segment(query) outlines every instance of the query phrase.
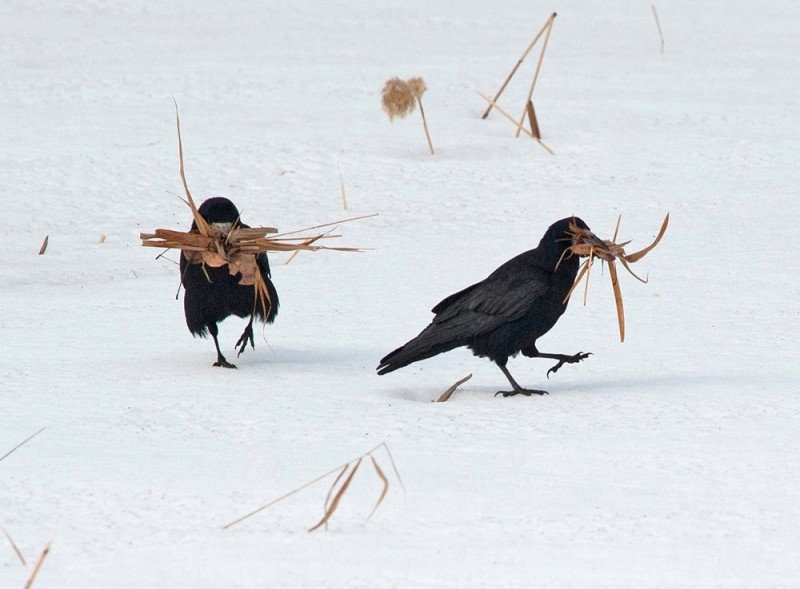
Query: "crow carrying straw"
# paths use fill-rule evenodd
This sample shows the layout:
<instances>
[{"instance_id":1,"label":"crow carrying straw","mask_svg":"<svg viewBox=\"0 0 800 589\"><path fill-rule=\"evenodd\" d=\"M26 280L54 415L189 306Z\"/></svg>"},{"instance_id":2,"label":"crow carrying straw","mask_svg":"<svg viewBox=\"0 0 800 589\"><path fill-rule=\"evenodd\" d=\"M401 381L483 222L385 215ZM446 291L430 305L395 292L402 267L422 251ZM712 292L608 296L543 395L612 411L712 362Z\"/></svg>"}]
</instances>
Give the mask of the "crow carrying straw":
<instances>
[{"instance_id":1,"label":"crow carrying straw","mask_svg":"<svg viewBox=\"0 0 800 589\"><path fill-rule=\"evenodd\" d=\"M565 363L576 363L588 357L588 352L569 355L539 352L535 341L552 328L566 309L566 298L576 278L579 266L578 256L569 250L573 245L588 244L606 250L608 246L593 234L580 218L571 217L560 220L549 227L536 248L518 255L502 265L484 280L446 298L431 310L435 315L430 325L412 340L384 357L377 368L378 374L382 375L416 362L462 346L470 348L476 356L488 358L497 364L512 386L513 391L498 391L502 396L543 394L547 391L522 388L511 375L506 365L509 358L520 352L527 357L552 359L559 361L546 373L555 372ZM576 232L569 231L571 223Z\"/></svg>"},{"instance_id":2,"label":"crow carrying straw","mask_svg":"<svg viewBox=\"0 0 800 589\"><path fill-rule=\"evenodd\" d=\"M256 317L263 323L272 323L277 315L279 304L277 292L270 278L270 270L266 253L255 254L255 262L267 289L266 304L262 305L253 286L240 284L242 273L231 275L228 264L214 268L206 263L191 263L186 251L182 251L180 259L181 281L185 290L184 307L187 326L194 336L206 337L210 332L217 352L217 360L213 366L236 368L234 364L229 363L220 350L217 323L232 315L244 318L250 316L249 321L236 345L240 356L249 343L254 349L253 322ZM241 222L239 211L231 201L222 197L212 197L203 202L197 211L207 221L214 233L224 238L235 228L249 228ZM197 222L193 222L191 232L198 232Z\"/></svg>"}]
</instances>

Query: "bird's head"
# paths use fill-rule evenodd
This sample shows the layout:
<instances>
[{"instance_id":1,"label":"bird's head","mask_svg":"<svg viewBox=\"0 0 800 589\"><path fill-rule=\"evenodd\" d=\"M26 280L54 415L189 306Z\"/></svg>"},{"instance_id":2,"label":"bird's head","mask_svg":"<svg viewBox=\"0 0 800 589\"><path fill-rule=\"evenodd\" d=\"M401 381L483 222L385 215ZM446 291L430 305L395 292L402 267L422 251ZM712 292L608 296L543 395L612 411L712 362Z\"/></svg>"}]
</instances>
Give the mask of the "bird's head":
<instances>
[{"instance_id":1,"label":"bird's head","mask_svg":"<svg viewBox=\"0 0 800 589\"><path fill-rule=\"evenodd\" d=\"M603 259L609 259L613 258L606 243L592 232L584 221L576 216L572 216L560 220L550 226L540 242L540 247L544 246L549 251L557 258L556 268L560 265L562 261L573 256L588 256L590 253Z\"/></svg>"},{"instance_id":2,"label":"bird's head","mask_svg":"<svg viewBox=\"0 0 800 589\"><path fill-rule=\"evenodd\" d=\"M240 214L237 208L229 199L222 197L213 197L204 201L198 209L199 214L208 222L215 234L222 236L227 236L234 227L239 224L240 218ZM197 230L196 222L193 221L192 230Z\"/></svg>"}]
</instances>

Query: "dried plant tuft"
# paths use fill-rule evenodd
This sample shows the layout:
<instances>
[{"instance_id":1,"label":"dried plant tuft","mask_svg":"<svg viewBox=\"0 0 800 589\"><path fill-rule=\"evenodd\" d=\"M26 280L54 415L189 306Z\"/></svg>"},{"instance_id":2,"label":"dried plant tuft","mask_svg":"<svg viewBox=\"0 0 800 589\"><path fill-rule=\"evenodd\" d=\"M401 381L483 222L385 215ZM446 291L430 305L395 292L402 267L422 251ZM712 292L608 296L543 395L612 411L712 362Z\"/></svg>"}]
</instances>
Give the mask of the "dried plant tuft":
<instances>
[{"instance_id":1,"label":"dried plant tuft","mask_svg":"<svg viewBox=\"0 0 800 589\"><path fill-rule=\"evenodd\" d=\"M427 89L427 87L422 77L415 77L409 79L407 83L411 92L415 99L419 100Z\"/></svg>"},{"instance_id":2,"label":"dried plant tuft","mask_svg":"<svg viewBox=\"0 0 800 589\"><path fill-rule=\"evenodd\" d=\"M419 106L428 145L432 156L434 151L421 98L427 87L422 77L413 77L406 81L394 76L385 83L382 93L382 106L392 122L395 117L403 118L414 110L415 106Z\"/></svg>"},{"instance_id":3,"label":"dried plant tuft","mask_svg":"<svg viewBox=\"0 0 800 589\"><path fill-rule=\"evenodd\" d=\"M382 93L382 104L384 110L392 121L396 117L403 118L412 112L416 105L416 98L408 82L396 77L387 81L384 86Z\"/></svg>"}]
</instances>

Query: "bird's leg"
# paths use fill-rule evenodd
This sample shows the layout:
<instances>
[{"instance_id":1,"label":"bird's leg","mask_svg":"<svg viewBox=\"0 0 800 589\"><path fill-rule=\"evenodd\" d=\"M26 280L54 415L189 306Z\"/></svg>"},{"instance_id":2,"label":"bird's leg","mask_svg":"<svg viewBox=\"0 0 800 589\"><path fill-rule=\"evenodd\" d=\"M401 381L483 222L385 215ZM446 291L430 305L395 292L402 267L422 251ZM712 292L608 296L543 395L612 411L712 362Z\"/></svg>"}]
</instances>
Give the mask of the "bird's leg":
<instances>
[{"instance_id":1,"label":"bird's leg","mask_svg":"<svg viewBox=\"0 0 800 589\"><path fill-rule=\"evenodd\" d=\"M212 366L218 367L222 367L236 369L236 365L229 363L225 358L221 352L217 337L218 333L218 329L216 323L208 323L209 332L212 336L217 353L217 360Z\"/></svg>"},{"instance_id":2,"label":"bird's leg","mask_svg":"<svg viewBox=\"0 0 800 589\"><path fill-rule=\"evenodd\" d=\"M544 395L549 394L548 392L543 390L527 389L523 388L518 384L504 364L496 363L500 369L508 379L513 389L512 391L498 391L495 396L500 395L507 397L519 394L527 396L536 395Z\"/></svg>"},{"instance_id":3,"label":"bird's leg","mask_svg":"<svg viewBox=\"0 0 800 589\"><path fill-rule=\"evenodd\" d=\"M537 352L535 356L531 357L537 357L558 360L557 364L548 370L547 377L549 378L551 372L555 373L566 363L577 363L587 358L592 354L580 352L573 355L553 354Z\"/></svg>"},{"instance_id":4,"label":"bird's leg","mask_svg":"<svg viewBox=\"0 0 800 589\"><path fill-rule=\"evenodd\" d=\"M254 315L251 315L250 320L236 344L235 348L239 348L238 352L237 357L241 355L246 348L248 341L254 350L254 342L253 323Z\"/></svg>"}]
</instances>

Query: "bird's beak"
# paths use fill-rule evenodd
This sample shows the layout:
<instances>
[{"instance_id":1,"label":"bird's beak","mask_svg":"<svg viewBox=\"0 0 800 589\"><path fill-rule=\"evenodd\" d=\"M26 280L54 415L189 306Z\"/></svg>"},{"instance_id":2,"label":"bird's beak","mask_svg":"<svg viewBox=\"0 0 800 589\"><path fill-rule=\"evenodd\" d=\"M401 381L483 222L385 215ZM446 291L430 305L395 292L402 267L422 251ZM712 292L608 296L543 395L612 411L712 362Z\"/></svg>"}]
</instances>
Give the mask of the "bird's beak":
<instances>
[{"instance_id":1,"label":"bird's beak","mask_svg":"<svg viewBox=\"0 0 800 589\"><path fill-rule=\"evenodd\" d=\"M572 225L569 230L572 235L572 244L571 249L574 254L581 256L587 256L592 255L597 256L607 261L614 259L614 255L610 248L608 243L598 237L591 231Z\"/></svg>"}]
</instances>

